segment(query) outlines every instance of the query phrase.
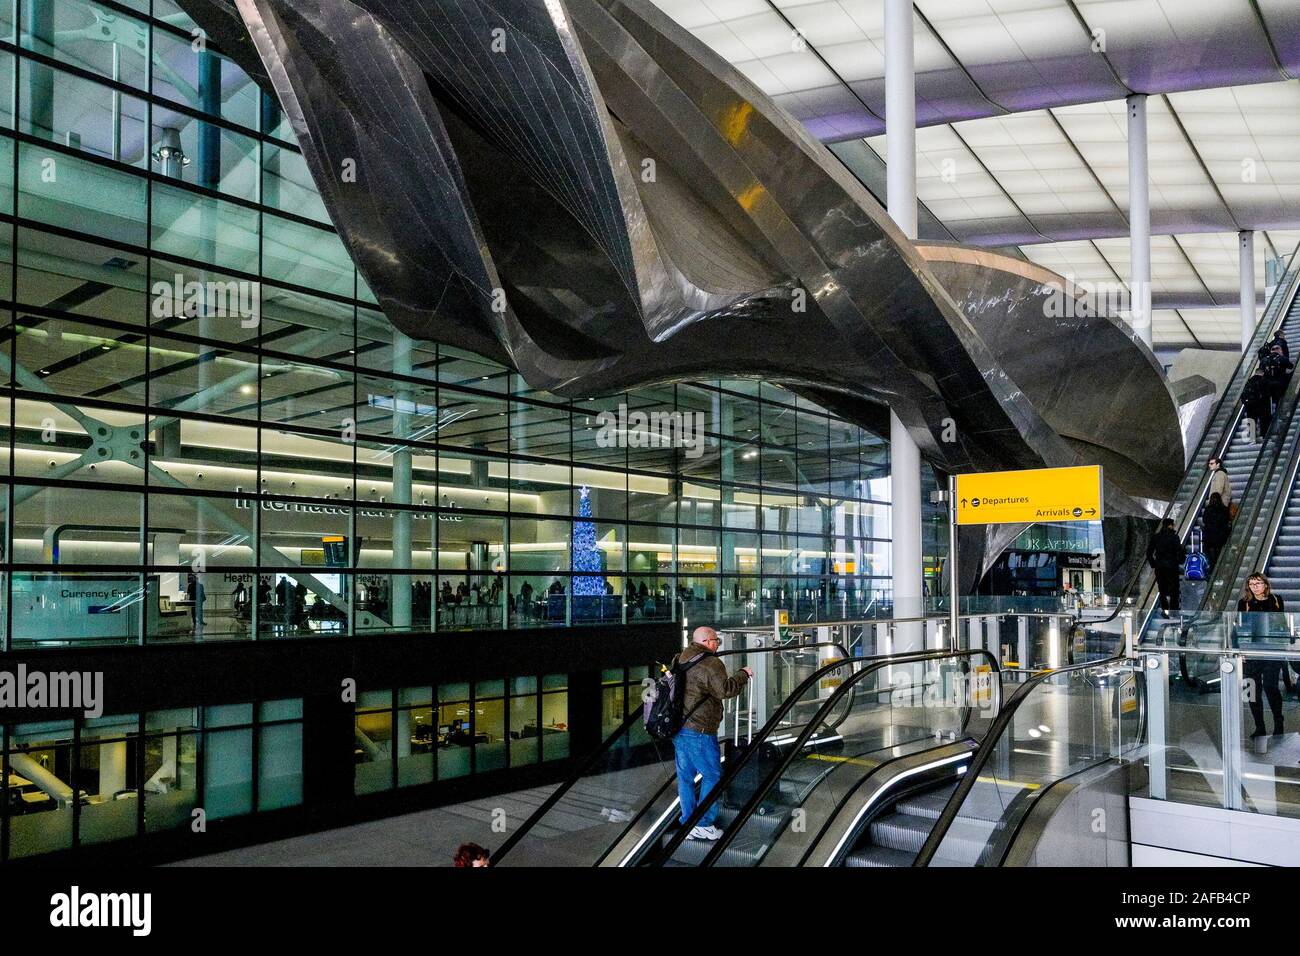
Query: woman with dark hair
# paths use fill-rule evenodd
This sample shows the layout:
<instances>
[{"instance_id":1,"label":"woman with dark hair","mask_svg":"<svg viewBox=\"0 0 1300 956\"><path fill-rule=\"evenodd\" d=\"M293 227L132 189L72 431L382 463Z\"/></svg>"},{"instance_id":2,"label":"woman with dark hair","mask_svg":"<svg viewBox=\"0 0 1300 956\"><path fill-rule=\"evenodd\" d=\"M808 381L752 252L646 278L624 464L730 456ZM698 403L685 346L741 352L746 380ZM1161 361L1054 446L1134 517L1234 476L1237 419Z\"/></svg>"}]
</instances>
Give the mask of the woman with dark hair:
<instances>
[{"instance_id":1,"label":"woman with dark hair","mask_svg":"<svg viewBox=\"0 0 1300 956\"><path fill-rule=\"evenodd\" d=\"M471 842L467 842L459 847L455 855L453 863L454 867L489 867L490 850Z\"/></svg>"},{"instance_id":2,"label":"woman with dark hair","mask_svg":"<svg viewBox=\"0 0 1300 956\"><path fill-rule=\"evenodd\" d=\"M1282 696L1278 686L1285 661L1279 660L1246 659L1243 675L1254 684L1249 706L1254 723L1252 739L1266 737L1263 715L1263 696L1267 697L1272 715L1275 736L1284 734ZM1284 604L1281 598L1272 592L1268 578L1262 572L1249 575L1242 596L1238 603L1238 612L1257 615L1247 627L1253 639L1270 634L1269 618L1263 615L1284 611Z\"/></svg>"}]
</instances>

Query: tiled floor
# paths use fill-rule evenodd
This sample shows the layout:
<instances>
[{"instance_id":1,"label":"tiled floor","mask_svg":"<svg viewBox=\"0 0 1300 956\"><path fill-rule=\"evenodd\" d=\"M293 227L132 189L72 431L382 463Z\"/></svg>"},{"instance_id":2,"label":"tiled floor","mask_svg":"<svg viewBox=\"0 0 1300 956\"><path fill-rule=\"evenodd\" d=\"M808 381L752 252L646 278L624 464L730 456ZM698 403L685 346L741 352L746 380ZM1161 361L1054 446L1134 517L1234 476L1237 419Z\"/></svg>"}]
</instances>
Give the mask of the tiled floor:
<instances>
[{"instance_id":1,"label":"tiled floor","mask_svg":"<svg viewBox=\"0 0 1300 956\"><path fill-rule=\"evenodd\" d=\"M523 821L543 801L552 788L544 787L388 818L185 860L171 865L182 866L450 866L457 846L470 841L495 850L506 836L493 830L494 811L504 811L504 822L509 828Z\"/></svg>"}]
</instances>

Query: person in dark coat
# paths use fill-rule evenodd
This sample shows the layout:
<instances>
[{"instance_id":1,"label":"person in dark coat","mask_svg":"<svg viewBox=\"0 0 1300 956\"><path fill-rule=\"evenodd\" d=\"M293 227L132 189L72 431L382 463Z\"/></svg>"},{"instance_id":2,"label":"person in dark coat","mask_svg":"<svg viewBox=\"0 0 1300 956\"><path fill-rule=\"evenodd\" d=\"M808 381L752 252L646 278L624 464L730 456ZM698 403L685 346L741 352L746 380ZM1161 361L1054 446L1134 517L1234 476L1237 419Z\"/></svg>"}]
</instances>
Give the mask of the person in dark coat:
<instances>
[{"instance_id":1,"label":"person in dark coat","mask_svg":"<svg viewBox=\"0 0 1300 956\"><path fill-rule=\"evenodd\" d=\"M1280 348L1284 356L1289 362L1289 346L1286 337L1280 328L1274 334L1272 338L1260 348L1258 355L1261 361L1276 347Z\"/></svg>"},{"instance_id":2,"label":"person in dark coat","mask_svg":"<svg viewBox=\"0 0 1300 956\"><path fill-rule=\"evenodd\" d=\"M1147 560L1155 571L1162 617L1169 617L1168 611L1180 611L1181 568L1185 557L1185 550L1171 519L1164 519L1161 530L1153 537L1147 552Z\"/></svg>"},{"instance_id":3,"label":"person in dark coat","mask_svg":"<svg viewBox=\"0 0 1300 956\"><path fill-rule=\"evenodd\" d=\"M1267 697L1273 719L1274 735L1282 735L1284 731L1282 697L1278 684L1286 665L1286 661L1251 658L1244 663L1244 676L1254 685L1249 705L1254 724L1252 738L1261 738L1267 735L1263 715L1263 699ZM1268 637L1273 629L1271 622L1264 615L1285 610L1282 598L1272 592L1268 578L1260 572L1249 576L1237 609L1255 616L1247 626L1253 636Z\"/></svg>"},{"instance_id":4,"label":"person in dark coat","mask_svg":"<svg viewBox=\"0 0 1300 956\"><path fill-rule=\"evenodd\" d=\"M1212 570L1216 566L1220 553L1230 534L1231 520L1229 510L1218 493L1212 493L1202 513L1202 548Z\"/></svg>"},{"instance_id":5,"label":"person in dark coat","mask_svg":"<svg viewBox=\"0 0 1300 956\"><path fill-rule=\"evenodd\" d=\"M1262 441L1272 420L1271 396L1264 369L1260 367L1248 380L1243 388L1242 397L1246 417L1255 420L1255 443Z\"/></svg>"},{"instance_id":6,"label":"person in dark coat","mask_svg":"<svg viewBox=\"0 0 1300 956\"><path fill-rule=\"evenodd\" d=\"M1293 367L1283 352L1280 346L1273 346L1267 359L1261 362L1260 366L1264 370L1274 411L1281 400L1286 388Z\"/></svg>"}]
</instances>

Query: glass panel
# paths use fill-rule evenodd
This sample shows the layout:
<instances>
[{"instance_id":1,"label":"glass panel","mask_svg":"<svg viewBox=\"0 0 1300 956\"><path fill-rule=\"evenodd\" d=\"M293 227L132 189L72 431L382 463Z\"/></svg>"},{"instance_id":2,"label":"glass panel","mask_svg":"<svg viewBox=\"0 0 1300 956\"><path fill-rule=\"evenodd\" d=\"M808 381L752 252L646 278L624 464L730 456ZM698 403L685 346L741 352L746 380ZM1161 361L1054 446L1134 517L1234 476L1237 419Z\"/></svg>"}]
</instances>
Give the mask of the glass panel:
<instances>
[{"instance_id":1,"label":"glass panel","mask_svg":"<svg viewBox=\"0 0 1300 956\"><path fill-rule=\"evenodd\" d=\"M197 805L198 782L197 778L198 736L192 732L174 735L147 737L145 743L145 773L144 796L146 802L145 825L146 832L163 832L189 826L192 821L191 813Z\"/></svg>"},{"instance_id":2,"label":"glass panel","mask_svg":"<svg viewBox=\"0 0 1300 956\"><path fill-rule=\"evenodd\" d=\"M140 577L130 574L92 574L80 572L17 572L12 575L13 635L12 648L44 646L78 646L139 643L141 635L141 616L145 607L151 605L151 620L157 619L157 581L152 582L148 594L142 594Z\"/></svg>"},{"instance_id":3,"label":"glass panel","mask_svg":"<svg viewBox=\"0 0 1300 956\"><path fill-rule=\"evenodd\" d=\"M438 742L437 757L437 776L439 780L463 776L471 773L472 738L471 729L472 720L468 701L469 691L468 684L439 685L438 692L437 725L436 734Z\"/></svg>"},{"instance_id":4,"label":"glass panel","mask_svg":"<svg viewBox=\"0 0 1300 956\"><path fill-rule=\"evenodd\" d=\"M146 245L146 181L135 175L34 145L21 144L19 154L18 214L29 219L71 229L83 234L141 246ZM154 203L154 222L159 223L160 206ZM179 214L178 203L174 202L168 207L173 215Z\"/></svg>"},{"instance_id":5,"label":"glass panel","mask_svg":"<svg viewBox=\"0 0 1300 956\"><path fill-rule=\"evenodd\" d=\"M113 247L84 242L31 229L19 229L17 298L25 304L136 325L144 324L147 305L144 257L122 252ZM146 398L142 387L132 387L131 382L144 369L139 360L131 356L143 354L144 344L140 337L104 327L95 343L92 323L84 326L81 352L60 351L65 331L75 338L79 327L58 318L23 314L28 353L21 361L34 373L71 354L98 368L110 356L94 356L92 346L98 345L102 351L125 350L126 355L110 357L117 366L112 375L104 375L94 389L116 384L123 392L105 391L101 397L140 402ZM9 276L0 276L0 288L9 288ZM0 237L8 244L7 231L0 231ZM65 378L62 373L54 373L56 382Z\"/></svg>"},{"instance_id":6,"label":"glass panel","mask_svg":"<svg viewBox=\"0 0 1300 956\"><path fill-rule=\"evenodd\" d=\"M249 813L253 811L252 784L252 755L253 731L248 729L204 733L203 755L205 784L204 791L204 810L209 820ZM251 720L251 705L247 706Z\"/></svg>"},{"instance_id":7,"label":"glass panel","mask_svg":"<svg viewBox=\"0 0 1300 956\"><path fill-rule=\"evenodd\" d=\"M264 220L263 276L268 279L281 281L312 290L349 297L354 293L354 270L350 259L340 239L331 232L267 215Z\"/></svg>"},{"instance_id":8,"label":"glass panel","mask_svg":"<svg viewBox=\"0 0 1300 956\"><path fill-rule=\"evenodd\" d=\"M941 835L930 866L1000 865L1021 822L1034 803L1034 798L1059 779L1103 762L1121 759L1140 744L1141 712L1137 674L1112 662L1104 665L1069 668L1044 676L1019 703L1005 731L994 743L988 761L978 771L968 792L953 797L961 800L956 817Z\"/></svg>"},{"instance_id":9,"label":"glass panel","mask_svg":"<svg viewBox=\"0 0 1300 956\"><path fill-rule=\"evenodd\" d=\"M140 793L136 773L139 742L137 715L86 720L78 749L77 785L87 798L80 811L79 844L86 845L130 838L137 834Z\"/></svg>"},{"instance_id":10,"label":"glass panel","mask_svg":"<svg viewBox=\"0 0 1300 956\"><path fill-rule=\"evenodd\" d=\"M181 38L165 30L153 29L154 57L153 92L157 95L252 129L257 129L260 98L259 90L237 66L203 44L196 52L193 38Z\"/></svg>"},{"instance_id":11,"label":"glass panel","mask_svg":"<svg viewBox=\"0 0 1300 956\"><path fill-rule=\"evenodd\" d=\"M327 225L331 223L328 214L303 157L300 153L271 143L263 145L262 202L272 208L299 216L316 220Z\"/></svg>"},{"instance_id":12,"label":"glass panel","mask_svg":"<svg viewBox=\"0 0 1300 956\"><path fill-rule=\"evenodd\" d=\"M166 176L251 201L258 200L258 140L160 106L155 106L153 117L152 156L155 170ZM164 150L176 150L177 144L186 159L180 163Z\"/></svg>"},{"instance_id":13,"label":"glass panel","mask_svg":"<svg viewBox=\"0 0 1300 956\"><path fill-rule=\"evenodd\" d=\"M538 696L530 695L510 697L509 706L509 729L510 740L509 759L511 767L537 763L540 759L539 745L542 731L537 718Z\"/></svg>"},{"instance_id":14,"label":"glass panel","mask_svg":"<svg viewBox=\"0 0 1300 956\"><path fill-rule=\"evenodd\" d=\"M303 729L301 723L288 723L259 728L259 751L258 810L263 811L301 804L303 796L302 759L302 741Z\"/></svg>"},{"instance_id":15,"label":"glass panel","mask_svg":"<svg viewBox=\"0 0 1300 956\"><path fill-rule=\"evenodd\" d=\"M438 745L437 725L433 708L425 706L398 710L396 714L398 726L397 739L398 787L432 782L434 778L434 753Z\"/></svg>"},{"instance_id":16,"label":"glass panel","mask_svg":"<svg viewBox=\"0 0 1300 956\"><path fill-rule=\"evenodd\" d=\"M500 699L475 701L471 732L475 748L475 773L507 767L507 752L508 742L505 726L505 702Z\"/></svg>"},{"instance_id":17,"label":"glass panel","mask_svg":"<svg viewBox=\"0 0 1300 956\"><path fill-rule=\"evenodd\" d=\"M143 21L126 16L115 10L82 0L25 0L21 46L41 54L135 87L144 89L146 78L146 56L149 28ZM147 13L147 5L140 0L126 4ZM11 31L10 5L4 4L5 19Z\"/></svg>"},{"instance_id":18,"label":"glass panel","mask_svg":"<svg viewBox=\"0 0 1300 956\"><path fill-rule=\"evenodd\" d=\"M73 756L73 728L71 720L16 725L10 732L7 757L9 776L6 786L9 834L9 859L16 859L68 849L72 844L73 794L71 788Z\"/></svg>"},{"instance_id":19,"label":"glass panel","mask_svg":"<svg viewBox=\"0 0 1300 956\"><path fill-rule=\"evenodd\" d=\"M561 788L558 801L528 829L521 831L509 852L493 860L495 865L591 865L603 859L625 861L647 826L673 817L677 790L674 747L650 739L641 726L639 706L633 705L633 718L618 732L610 735L584 775ZM565 686L564 675L546 675L543 680L543 726L554 732L542 734L544 759L556 759L568 749L567 693L545 693L548 688ZM792 688L774 681L761 690L754 709L771 714ZM801 658L817 656L806 651L779 650L783 664L771 668L773 673L791 673ZM613 680L603 690L617 685L621 694L607 696L606 704L628 693L621 670L604 674ZM725 654L723 658L730 674L735 672L751 658L745 654ZM789 733L802 727L796 715L771 725ZM724 725L718 731L729 734L733 727ZM732 704L731 723L738 711ZM818 687L817 699L827 692Z\"/></svg>"},{"instance_id":20,"label":"glass panel","mask_svg":"<svg viewBox=\"0 0 1300 956\"><path fill-rule=\"evenodd\" d=\"M252 209L156 183L153 189L152 220L152 246L155 251L256 275L258 270L258 213Z\"/></svg>"},{"instance_id":21,"label":"glass panel","mask_svg":"<svg viewBox=\"0 0 1300 956\"><path fill-rule=\"evenodd\" d=\"M358 795L392 789L393 759L393 718L391 710L370 713L358 713L356 717L355 736L355 753L356 761L354 791ZM358 706L363 706L360 700Z\"/></svg>"},{"instance_id":22,"label":"glass panel","mask_svg":"<svg viewBox=\"0 0 1300 956\"><path fill-rule=\"evenodd\" d=\"M24 80L19 96L20 128L25 133L100 157L143 168L147 162L145 128L148 108L144 100L129 96L102 85L33 61L23 61ZM5 113L11 101L8 94L12 75L12 58L7 54L0 58L0 76L9 79L0 85ZM9 126L13 118L1 115Z\"/></svg>"},{"instance_id":23,"label":"glass panel","mask_svg":"<svg viewBox=\"0 0 1300 956\"><path fill-rule=\"evenodd\" d=\"M542 720L541 725L542 759L546 761L566 758L570 756L570 740L567 691L546 693L542 697Z\"/></svg>"}]
</instances>

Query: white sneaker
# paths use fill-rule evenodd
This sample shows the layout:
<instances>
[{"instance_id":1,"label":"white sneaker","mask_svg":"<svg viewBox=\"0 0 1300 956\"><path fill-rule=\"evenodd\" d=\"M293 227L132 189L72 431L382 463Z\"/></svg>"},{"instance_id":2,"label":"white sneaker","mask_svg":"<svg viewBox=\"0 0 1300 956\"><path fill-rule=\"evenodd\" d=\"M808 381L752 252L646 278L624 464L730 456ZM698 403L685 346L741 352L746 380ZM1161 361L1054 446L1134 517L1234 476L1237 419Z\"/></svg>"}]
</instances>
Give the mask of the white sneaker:
<instances>
[{"instance_id":1,"label":"white sneaker","mask_svg":"<svg viewBox=\"0 0 1300 956\"><path fill-rule=\"evenodd\" d=\"M688 840L704 840L713 841L719 839L722 835L722 830L715 826L709 826L705 827L697 826L693 828L688 836Z\"/></svg>"}]
</instances>

